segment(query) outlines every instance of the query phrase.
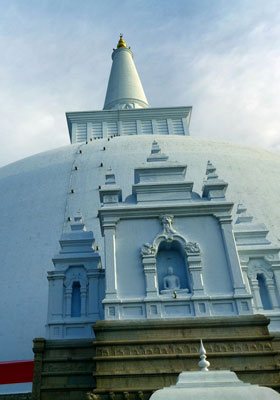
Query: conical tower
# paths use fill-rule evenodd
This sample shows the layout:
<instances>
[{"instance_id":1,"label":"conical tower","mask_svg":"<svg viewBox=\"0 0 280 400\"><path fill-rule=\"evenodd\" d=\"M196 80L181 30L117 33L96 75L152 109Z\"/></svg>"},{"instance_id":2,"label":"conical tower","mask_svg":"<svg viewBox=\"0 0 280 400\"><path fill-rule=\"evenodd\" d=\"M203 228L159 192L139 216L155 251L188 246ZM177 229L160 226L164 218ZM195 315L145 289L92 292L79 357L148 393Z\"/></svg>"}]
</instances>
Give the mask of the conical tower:
<instances>
[{"instance_id":1,"label":"conical tower","mask_svg":"<svg viewBox=\"0 0 280 400\"><path fill-rule=\"evenodd\" d=\"M147 108L149 105L142 86L133 58L132 52L124 40L122 35L121 35L116 49L113 50L112 57L113 62L110 75L104 106L103 110L116 109L126 109Z\"/></svg>"},{"instance_id":2,"label":"conical tower","mask_svg":"<svg viewBox=\"0 0 280 400\"><path fill-rule=\"evenodd\" d=\"M67 112L66 115L71 143L78 143L87 142L101 138L110 138L118 136L129 135L189 135L189 126L191 114L191 107L176 107L154 108L150 107L146 97L136 68L134 62L132 52L121 35L116 49L113 50L112 57L113 61L103 110L97 111ZM161 154L159 158L166 157Z\"/></svg>"}]
</instances>

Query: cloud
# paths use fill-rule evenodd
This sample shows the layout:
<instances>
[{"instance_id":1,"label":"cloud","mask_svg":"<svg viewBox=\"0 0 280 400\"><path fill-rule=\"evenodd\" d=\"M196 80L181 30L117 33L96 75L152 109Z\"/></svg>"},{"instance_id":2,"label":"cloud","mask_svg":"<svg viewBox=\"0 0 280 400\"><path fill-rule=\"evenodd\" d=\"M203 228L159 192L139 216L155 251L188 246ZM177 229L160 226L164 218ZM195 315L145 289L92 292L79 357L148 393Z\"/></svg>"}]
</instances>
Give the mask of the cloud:
<instances>
[{"instance_id":1,"label":"cloud","mask_svg":"<svg viewBox=\"0 0 280 400\"><path fill-rule=\"evenodd\" d=\"M69 143L64 111L102 109L109 74L111 49L115 46L119 32L123 31L135 54L135 59L148 98L152 106L193 105L191 132L193 136L217 139L280 150L279 80L280 62L279 56L280 18L277 1L271 1L266 5L258 0L229 2L221 0L213 1L156 1L125 1L120 4L112 0L92 2L88 0L78 3L74 1L31 1L26 2L2 0L2 13L0 19L0 49L2 56L0 67L1 85L0 108L1 125L0 148L0 165L5 164L31 154Z\"/></svg>"},{"instance_id":2,"label":"cloud","mask_svg":"<svg viewBox=\"0 0 280 400\"><path fill-rule=\"evenodd\" d=\"M278 110L279 102L280 62L279 51L280 25L278 8L272 6L269 10L265 10L254 1L254 6L243 12L242 8L238 7L225 10L213 19L209 21L196 20L192 25L192 30L196 32L196 37L192 36L185 45L182 37L174 43L171 49L167 50L168 55L163 62L164 67L169 62L170 67L167 72L163 67L160 72L160 80L168 82L167 95L164 101L155 89L156 94L164 106L171 99L176 99L176 103L193 105L191 128L191 135L208 138L214 138L273 149L280 149L279 115ZM160 51L164 54L163 46ZM252 6L252 2L246 2ZM155 59L152 65L156 65Z\"/></svg>"}]
</instances>

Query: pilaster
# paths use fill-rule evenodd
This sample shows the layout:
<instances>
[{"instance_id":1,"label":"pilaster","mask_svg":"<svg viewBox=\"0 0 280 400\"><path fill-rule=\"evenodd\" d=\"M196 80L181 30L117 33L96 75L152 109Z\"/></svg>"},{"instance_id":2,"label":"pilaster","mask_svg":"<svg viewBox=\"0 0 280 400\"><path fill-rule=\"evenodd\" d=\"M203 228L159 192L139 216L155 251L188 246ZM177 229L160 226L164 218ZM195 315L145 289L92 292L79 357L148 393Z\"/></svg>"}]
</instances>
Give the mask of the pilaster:
<instances>
[{"instance_id":1,"label":"pilaster","mask_svg":"<svg viewBox=\"0 0 280 400\"><path fill-rule=\"evenodd\" d=\"M258 280L255 278L251 278L251 284L253 296L255 301L254 302L254 308L258 311L264 312L263 307L261 297L260 298L259 285Z\"/></svg>"},{"instance_id":2,"label":"pilaster","mask_svg":"<svg viewBox=\"0 0 280 400\"><path fill-rule=\"evenodd\" d=\"M102 121L102 136L103 138L107 138L108 136L108 128L107 121Z\"/></svg>"},{"instance_id":3,"label":"pilaster","mask_svg":"<svg viewBox=\"0 0 280 400\"><path fill-rule=\"evenodd\" d=\"M219 223L220 223L223 240L227 260L230 271L234 293L234 295L240 295L246 294L246 290L242 275L242 273L240 265L236 246L233 234L232 225L232 221L231 216L218 216Z\"/></svg>"},{"instance_id":4,"label":"pilaster","mask_svg":"<svg viewBox=\"0 0 280 400\"><path fill-rule=\"evenodd\" d=\"M275 280L276 287L279 294L280 296L280 261L276 260L278 261L272 261L271 263L271 267L273 271Z\"/></svg>"},{"instance_id":5,"label":"pilaster","mask_svg":"<svg viewBox=\"0 0 280 400\"><path fill-rule=\"evenodd\" d=\"M193 293L192 299L203 296L205 294L202 276L202 269L201 258L200 254L192 254L188 255L188 265L190 273L192 277L192 281L193 285L192 287Z\"/></svg>"},{"instance_id":6,"label":"pilaster","mask_svg":"<svg viewBox=\"0 0 280 400\"><path fill-rule=\"evenodd\" d=\"M157 297L158 295L157 273L156 266L156 258L153 256L143 256L143 261L142 259L143 264L146 283L146 296L147 298L152 297Z\"/></svg>"},{"instance_id":7,"label":"pilaster","mask_svg":"<svg viewBox=\"0 0 280 400\"><path fill-rule=\"evenodd\" d=\"M92 270L87 273L88 279L88 314L89 318L98 318L100 310L100 299L99 292L100 278L105 276L104 275L104 271L100 270Z\"/></svg>"},{"instance_id":8,"label":"pilaster","mask_svg":"<svg viewBox=\"0 0 280 400\"><path fill-rule=\"evenodd\" d=\"M105 273L106 281L106 299L115 299L118 297L117 292L117 287L116 252L116 226L119 218L105 218L103 221L103 226L105 241L105 263L106 275Z\"/></svg>"},{"instance_id":9,"label":"pilaster","mask_svg":"<svg viewBox=\"0 0 280 400\"><path fill-rule=\"evenodd\" d=\"M34 363L34 373L33 377L32 394L32 400L40 400L41 398L41 386L42 382L43 360L43 353L44 355L46 341L42 338L37 338L33 340Z\"/></svg>"},{"instance_id":10,"label":"pilaster","mask_svg":"<svg viewBox=\"0 0 280 400\"><path fill-rule=\"evenodd\" d=\"M268 278L267 276L266 280L266 284L270 299L273 309L279 311L280 309L277 297L276 290L273 278Z\"/></svg>"},{"instance_id":11,"label":"pilaster","mask_svg":"<svg viewBox=\"0 0 280 400\"><path fill-rule=\"evenodd\" d=\"M85 317L86 315L86 307L87 291L87 287L81 287L81 317Z\"/></svg>"},{"instance_id":12,"label":"pilaster","mask_svg":"<svg viewBox=\"0 0 280 400\"><path fill-rule=\"evenodd\" d=\"M66 317L71 317L71 307L72 291L72 287L70 287L65 289L65 293L66 309Z\"/></svg>"},{"instance_id":13,"label":"pilaster","mask_svg":"<svg viewBox=\"0 0 280 400\"><path fill-rule=\"evenodd\" d=\"M142 132L141 125L141 121L140 120L136 120L136 129L137 135L140 135Z\"/></svg>"},{"instance_id":14,"label":"pilaster","mask_svg":"<svg viewBox=\"0 0 280 400\"><path fill-rule=\"evenodd\" d=\"M155 119L152 119L152 130L154 135L158 134L157 124Z\"/></svg>"},{"instance_id":15,"label":"pilaster","mask_svg":"<svg viewBox=\"0 0 280 400\"><path fill-rule=\"evenodd\" d=\"M87 122L87 141L89 141L92 137L92 124L91 122Z\"/></svg>"},{"instance_id":16,"label":"pilaster","mask_svg":"<svg viewBox=\"0 0 280 400\"><path fill-rule=\"evenodd\" d=\"M54 273L54 271L51 271L48 275L49 284L48 313L48 318L51 319L62 318L63 316L63 301L64 289L63 284L65 275L63 274L65 273L58 274L60 273Z\"/></svg>"},{"instance_id":17,"label":"pilaster","mask_svg":"<svg viewBox=\"0 0 280 400\"><path fill-rule=\"evenodd\" d=\"M173 124L171 119L169 118L167 118L168 132L171 136L172 135L174 134L173 128Z\"/></svg>"}]
</instances>

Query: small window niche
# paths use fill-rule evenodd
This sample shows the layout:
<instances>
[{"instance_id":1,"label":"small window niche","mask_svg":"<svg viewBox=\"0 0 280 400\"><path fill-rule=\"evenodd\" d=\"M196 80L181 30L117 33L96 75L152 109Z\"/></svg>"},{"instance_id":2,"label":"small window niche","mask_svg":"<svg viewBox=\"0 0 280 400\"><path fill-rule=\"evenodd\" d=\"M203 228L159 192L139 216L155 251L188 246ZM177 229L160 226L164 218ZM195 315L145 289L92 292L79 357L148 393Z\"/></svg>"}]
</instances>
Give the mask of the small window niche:
<instances>
[{"instance_id":1,"label":"small window niche","mask_svg":"<svg viewBox=\"0 0 280 400\"><path fill-rule=\"evenodd\" d=\"M188 268L187 258L182 248L181 244L178 241L174 240L170 242L166 241L162 241L159 246L156 258L158 286L160 294L176 293L187 294L191 292L190 279L189 275Z\"/></svg>"},{"instance_id":2,"label":"small window niche","mask_svg":"<svg viewBox=\"0 0 280 400\"><path fill-rule=\"evenodd\" d=\"M72 290L71 309L71 317L80 317L81 315L81 286L79 281L74 281L72 285Z\"/></svg>"},{"instance_id":3,"label":"small window niche","mask_svg":"<svg viewBox=\"0 0 280 400\"><path fill-rule=\"evenodd\" d=\"M266 284L266 280L264 274L260 273L258 273L257 276L257 278L259 286L259 291L263 307L264 310L270 310L273 308L271 302L268 290Z\"/></svg>"}]
</instances>

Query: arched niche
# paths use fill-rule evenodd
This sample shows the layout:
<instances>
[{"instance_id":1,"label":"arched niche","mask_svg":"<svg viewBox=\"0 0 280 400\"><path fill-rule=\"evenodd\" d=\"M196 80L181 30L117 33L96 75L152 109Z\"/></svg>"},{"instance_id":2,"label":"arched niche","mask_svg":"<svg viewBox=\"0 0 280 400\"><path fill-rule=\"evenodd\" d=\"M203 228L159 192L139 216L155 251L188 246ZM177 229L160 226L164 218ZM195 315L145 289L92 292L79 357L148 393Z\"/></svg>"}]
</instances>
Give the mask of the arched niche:
<instances>
[{"instance_id":1,"label":"arched niche","mask_svg":"<svg viewBox=\"0 0 280 400\"><path fill-rule=\"evenodd\" d=\"M277 294L277 289L274 277L274 273L269 263L265 259L261 258L259 259L250 259L248 265L248 276L252 292L254 299L255 309L260 310L272 310L279 309L279 302Z\"/></svg>"},{"instance_id":2,"label":"arched niche","mask_svg":"<svg viewBox=\"0 0 280 400\"><path fill-rule=\"evenodd\" d=\"M177 232L173 226L173 215L161 215L160 219L163 227L163 231L157 235L152 243L147 243L143 244L141 250L142 262L144 270L146 283L146 297L154 298L157 296L165 294L163 286L164 277L167 273L169 263L173 262L174 266L174 272L180 279L180 285L182 289L175 290L169 290L169 295L176 296L188 295L197 296L206 294L204 288L202 276L201 249L198 243L189 241L182 235Z\"/></svg>"},{"instance_id":3,"label":"arched niche","mask_svg":"<svg viewBox=\"0 0 280 400\"><path fill-rule=\"evenodd\" d=\"M163 240L159 243L156 257L157 279L158 283L159 293L164 293L164 291L170 289L169 284L169 276L172 268L172 274L178 278L175 281L175 285L178 285L178 288L170 288L174 290L177 289L188 289L189 292L191 292L190 276L188 270L188 264L186 255L181 243L176 240L169 241Z\"/></svg>"},{"instance_id":4,"label":"arched niche","mask_svg":"<svg viewBox=\"0 0 280 400\"><path fill-rule=\"evenodd\" d=\"M81 315L81 285L79 281L75 281L72 283L71 306L71 317L80 317Z\"/></svg>"},{"instance_id":5,"label":"arched niche","mask_svg":"<svg viewBox=\"0 0 280 400\"><path fill-rule=\"evenodd\" d=\"M266 310L270 310L273 308L272 306L270 297L266 283L266 279L264 274L262 273L257 273L256 278L258 282L259 288L260 297L262 302L263 309Z\"/></svg>"},{"instance_id":6,"label":"arched niche","mask_svg":"<svg viewBox=\"0 0 280 400\"><path fill-rule=\"evenodd\" d=\"M88 282L86 271L83 265L77 266L70 266L65 273L64 284L65 289L64 294L64 301L65 317L81 317L87 314L87 309Z\"/></svg>"}]
</instances>

